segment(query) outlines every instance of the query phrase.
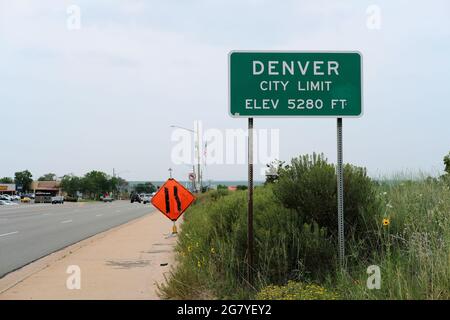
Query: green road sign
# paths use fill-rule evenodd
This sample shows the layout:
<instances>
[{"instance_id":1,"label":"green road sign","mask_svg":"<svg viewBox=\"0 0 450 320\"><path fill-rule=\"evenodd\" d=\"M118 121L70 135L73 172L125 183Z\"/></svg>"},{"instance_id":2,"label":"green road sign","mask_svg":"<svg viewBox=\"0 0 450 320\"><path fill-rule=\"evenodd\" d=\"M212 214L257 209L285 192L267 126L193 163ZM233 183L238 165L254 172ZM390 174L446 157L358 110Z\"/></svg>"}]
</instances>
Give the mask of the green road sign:
<instances>
[{"instance_id":1,"label":"green road sign","mask_svg":"<svg viewBox=\"0 0 450 320\"><path fill-rule=\"evenodd\" d=\"M268 52L234 51L229 54L229 109L232 116L237 117L356 117L362 115L362 58L360 52Z\"/></svg>"}]
</instances>

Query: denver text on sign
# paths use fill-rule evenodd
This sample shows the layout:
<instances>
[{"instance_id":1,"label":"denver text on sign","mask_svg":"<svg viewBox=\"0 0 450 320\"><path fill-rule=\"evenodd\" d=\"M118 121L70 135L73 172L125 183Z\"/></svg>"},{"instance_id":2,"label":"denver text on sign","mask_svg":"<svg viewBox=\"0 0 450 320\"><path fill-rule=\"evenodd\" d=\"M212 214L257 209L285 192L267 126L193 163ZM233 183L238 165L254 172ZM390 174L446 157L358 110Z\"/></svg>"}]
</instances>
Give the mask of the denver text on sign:
<instances>
[{"instance_id":1,"label":"denver text on sign","mask_svg":"<svg viewBox=\"0 0 450 320\"><path fill-rule=\"evenodd\" d=\"M361 83L362 79L361 56L358 52L261 52L233 51L229 56L230 80L229 78L230 95L229 99L231 115L245 117L272 116L322 116L343 117L360 116L362 112L362 94Z\"/></svg>"}]
</instances>

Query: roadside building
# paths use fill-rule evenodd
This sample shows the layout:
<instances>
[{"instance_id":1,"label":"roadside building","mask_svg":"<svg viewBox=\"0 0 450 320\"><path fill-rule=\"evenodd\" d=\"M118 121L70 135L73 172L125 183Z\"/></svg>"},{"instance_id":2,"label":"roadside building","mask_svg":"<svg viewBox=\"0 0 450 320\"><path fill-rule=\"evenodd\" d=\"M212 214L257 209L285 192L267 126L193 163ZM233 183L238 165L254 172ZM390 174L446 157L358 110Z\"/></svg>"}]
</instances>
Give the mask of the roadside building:
<instances>
[{"instance_id":1,"label":"roadside building","mask_svg":"<svg viewBox=\"0 0 450 320\"><path fill-rule=\"evenodd\" d=\"M33 181L31 185L31 189L32 189L35 195L35 203L50 203L52 197L62 194L61 185L60 181Z\"/></svg>"},{"instance_id":2,"label":"roadside building","mask_svg":"<svg viewBox=\"0 0 450 320\"><path fill-rule=\"evenodd\" d=\"M0 194L7 194L12 195L16 193L16 185L14 184L10 184L0 183Z\"/></svg>"}]
</instances>

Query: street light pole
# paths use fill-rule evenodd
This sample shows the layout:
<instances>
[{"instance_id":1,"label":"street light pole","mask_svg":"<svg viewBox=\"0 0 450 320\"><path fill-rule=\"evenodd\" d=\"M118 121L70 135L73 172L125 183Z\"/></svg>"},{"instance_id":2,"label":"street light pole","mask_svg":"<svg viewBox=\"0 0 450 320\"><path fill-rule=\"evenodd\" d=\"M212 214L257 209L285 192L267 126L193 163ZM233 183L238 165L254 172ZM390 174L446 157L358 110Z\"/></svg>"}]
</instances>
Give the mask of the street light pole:
<instances>
[{"instance_id":1,"label":"street light pole","mask_svg":"<svg viewBox=\"0 0 450 320\"><path fill-rule=\"evenodd\" d=\"M197 137L197 149L198 167L198 181L199 185L200 193L202 193L202 182L201 169L201 165L200 148L200 144L199 127L199 123L197 120L197 131L196 129Z\"/></svg>"},{"instance_id":2,"label":"street light pole","mask_svg":"<svg viewBox=\"0 0 450 320\"><path fill-rule=\"evenodd\" d=\"M197 135L196 143L195 146L197 149L197 159L198 163L197 168L197 178L199 190L200 193L202 193L202 180L201 167L201 163L200 144L199 124L197 121L197 130L194 130L179 126L174 125L170 125L170 127L185 130ZM194 172L195 174L195 169Z\"/></svg>"}]
</instances>

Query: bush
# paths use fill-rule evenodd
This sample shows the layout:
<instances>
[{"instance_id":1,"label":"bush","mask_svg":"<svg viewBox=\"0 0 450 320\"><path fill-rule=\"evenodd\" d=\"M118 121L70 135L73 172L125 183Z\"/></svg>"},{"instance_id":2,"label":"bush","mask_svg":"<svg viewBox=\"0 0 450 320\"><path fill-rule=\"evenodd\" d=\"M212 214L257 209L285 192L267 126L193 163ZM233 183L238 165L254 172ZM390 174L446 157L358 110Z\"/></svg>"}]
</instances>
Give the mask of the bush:
<instances>
[{"instance_id":1,"label":"bush","mask_svg":"<svg viewBox=\"0 0 450 320\"><path fill-rule=\"evenodd\" d=\"M337 294L329 291L323 287L315 284L307 284L299 282L290 281L284 286L277 286L271 285L264 288L256 295L256 299L261 300L335 300L339 298Z\"/></svg>"},{"instance_id":2,"label":"bush","mask_svg":"<svg viewBox=\"0 0 450 320\"><path fill-rule=\"evenodd\" d=\"M448 174L446 175L450 175L450 151L444 158L443 160L445 168L444 171Z\"/></svg>"},{"instance_id":3,"label":"bush","mask_svg":"<svg viewBox=\"0 0 450 320\"><path fill-rule=\"evenodd\" d=\"M280 168L278 180L274 184L274 194L285 207L294 209L305 222L310 224L315 223L324 228L334 237L337 233L337 179L334 165L327 163L327 159L322 155L313 154L312 156L307 155L292 159L290 164ZM376 198L374 184L367 175L365 169L346 164L343 169L344 179L344 205L345 233L348 238L355 236L355 232L363 233L367 228L365 224L374 222L373 215L379 208Z\"/></svg>"},{"instance_id":4,"label":"bush","mask_svg":"<svg viewBox=\"0 0 450 320\"><path fill-rule=\"evenodd\" d=\"M69 202L78 202L78 197L69 196L65 196L64 199L64 201Z\"/></svg>"},{"instance_id":5,"label":"bush","mask_svg":"<svg viewBox=\"0 0 450 320\"><path fill-rule=\"evenodd\" d=\"M187 211L177 248L179 262L178 267L167 285L160 288L164 297L189 298L197 297L202 288L207 288L213 292L216 297L248 298L257 292L251 292L245 284L247 265L247 192L237 191L221 197L217 202L218 192L211 192ZM291 279L319 279L335 267L335 254L333 245L328 240L325 230L316 224L304 224L295 211L283 207L273 194L271 185L255 189L254 198L254 216L256 289L269 283L282 284Z\"/></svg>"},{"instance_id":6,"label":"bush","mask_svg":"<svg viewBox=\"0 0 450 320\"><path fill-rule=\"evenodd\" d=\"M230 193L227 189L220 189L216 190L210 190L207 192L199 194L196 195L196 199L195 204L200 204L205 202L216 201Z\"/></svg>"}]
</instances>

